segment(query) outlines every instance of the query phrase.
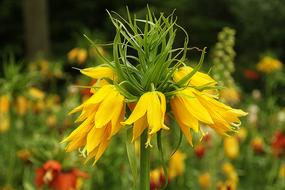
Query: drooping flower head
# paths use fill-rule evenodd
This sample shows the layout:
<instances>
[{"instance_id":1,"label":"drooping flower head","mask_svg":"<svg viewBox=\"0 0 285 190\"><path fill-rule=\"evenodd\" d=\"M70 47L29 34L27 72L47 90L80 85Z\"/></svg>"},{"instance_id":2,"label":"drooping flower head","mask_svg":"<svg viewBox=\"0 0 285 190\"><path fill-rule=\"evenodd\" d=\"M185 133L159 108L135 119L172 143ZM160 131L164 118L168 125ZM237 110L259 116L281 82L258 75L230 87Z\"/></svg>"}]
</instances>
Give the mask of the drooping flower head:
<instances>
[{"instance_id":1,"label":"drooping flower head","mask_svg":"<svg viewBox=\"0 0 285 190\"><path fill-rule=\"evenodd\" d=\"M147 137L144 143L147 148L152 146L151 139L164 130L171 130L174 126L166 126L165 122L166 114L173 115L178 125L190 144L192 144L192 132L203 133L199 124L207 125L221 134L229 134L236 131L240 123L239 117L247 114L241 110L234 109L218 101L218 89L217 82L207 74L198 71L202 64L205 53L204 49L198 65L194 67L187 66L186 57L188 50L188 35L177 23L173 15L166 17L162 14L157 18L149 10L145 20L133 18L128 13L128 19L115 18L109 13L112 22L116 29L116 33L113 44L113 60L106 59L95 46L95 50L105 64L81 70L82 73L96 80L95 84L90 87L92 96L81 105L73 110L72 113L82 111L76 122L82 122L64 141L68 142L67 148L68 152L82 147L88 159L95 157L95 162L100 158L110 142L113 136L119 132L123 126L131 126L133 133L133 142L146 132ZM182 30L185 34L185 42L182 48L173 47L177 30Z\"/></svg>"},{"instance_id":2,"label":"drooping flower head","mask_svg":"<svg viewBox=\"0 0 285 190\"><path fill-rule=\"evenodd\" d=\"M82 122L79 127L70 134L64 141L69 142L67 147L67 151L72 151L79 148L83 147L87 154L87 159L95 157L95 162L100 158L107 147L110 141L111 137L119 131L121 127L120 123L124 118L125 107L124 98L116 89L113 85L105 85L93 94L88 100L78 107L74 109L71 113L81 111L81 113L76 122Z\"/></svg>"}]
</instances>

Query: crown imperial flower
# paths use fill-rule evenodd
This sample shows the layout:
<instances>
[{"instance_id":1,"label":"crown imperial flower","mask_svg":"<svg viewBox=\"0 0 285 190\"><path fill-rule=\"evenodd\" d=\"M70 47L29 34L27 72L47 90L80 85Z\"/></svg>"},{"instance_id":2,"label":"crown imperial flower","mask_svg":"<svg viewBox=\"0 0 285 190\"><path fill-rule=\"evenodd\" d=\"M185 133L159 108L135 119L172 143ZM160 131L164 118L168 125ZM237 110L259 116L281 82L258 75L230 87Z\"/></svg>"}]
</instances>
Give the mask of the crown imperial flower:
<instances>
[{"instance_id":1,"label":"crown imperial flower","mask_svg":"<svg viewBox=\"0 0 285 190\"><path fill-rule=\"evenodd\" d=\"M151 145L152 137L156 136L159 150L163 158L161 135L162 130L171 130L175 125L171 126L173 122L165 126L165 119L167 114L175 120L190 144L192 144L192 131L203 134L199 124L207 125L222 135L229 134L238 130L240 123L239 117L247 114L241 110L232 108L216 100L219 87L217 82L207 74L198 71L202 65L205 54L205 48L203 49L199 63L194 67L187 66L186 56L189 50L188 45L188 35L182 27L178 26L173 15L166 17L162 14L157 18L149 10L145 20L132 18L128 12L128 20L120 18L115 18L109 13L112 22L116 29L116 33L113 44L113 59L109 60L103 56L92 41L87 37L93 44L96 52L105 64L79 71L84 74L100 82L104 80L104 84L96 84L91 87L92 96L81 105L70 113L81 112L76 122L83 122L64 141L69 142L66 150L71 151L83 147L88 160L95 157L95 163L100 158L110 142L113 136L121 130L123 126L134 125L130 127L123 127L127 130L132 127L133 141L140 137L141 141L140 145L141 171L140 179L141 189L149 189L149 163L149 153ZM185 32L185 42L183 48L174 48L174 43L177 30ZM144 28L138 27L143 24ZM125 105L129 105L129 109Z\"/></svg>"}]
</instances>

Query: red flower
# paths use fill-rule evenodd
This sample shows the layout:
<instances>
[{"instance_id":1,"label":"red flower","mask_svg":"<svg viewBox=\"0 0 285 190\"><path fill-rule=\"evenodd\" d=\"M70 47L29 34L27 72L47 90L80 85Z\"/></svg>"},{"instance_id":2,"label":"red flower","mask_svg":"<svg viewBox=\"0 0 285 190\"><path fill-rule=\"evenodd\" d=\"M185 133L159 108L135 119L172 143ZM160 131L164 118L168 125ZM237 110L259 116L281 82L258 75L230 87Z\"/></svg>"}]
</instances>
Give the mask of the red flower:
<instances>
[{"instance_id":1,"label":"red flower","mask_svg":"<svg viewBox=\"0 0 285 190\"><path fill-rule=\"evenodd\" d=\"M61 164L57 161L53 160L49 160L40 168L36 169L36 172L35 183L37 187L44 186L42 185L47 184L49 185L52 180L56 177L61 170Z\"/></svg>"},{"instance_id":2,"label":"red flower","mask_svg":"<svg viewBox=\"0 0 285 190\"><path fill-rule=\"evenodd\" d=\"M259 77L258 73L256 71L248 69L245 69L244 72L244 76L246 79L253 80L257 80Z\"/></svg>"},{"instance_id":3,"label":"red flower","mask_svg":"<svg viewBox=\"0 0 285 190\"><path fill-rule=\"evenodd\" d=\"M200 159L204 157L205 153L205 146L203 144L199 144L195 147L194 152L195 150L195 155Z\"/></svg>"},{"instance_id":4,"label":"red flower","mask_svg":"<svg viewBox=\"0 0 285 190\"><path fill-rule=\"evenodd\" d=\"M274 155L278 157L283 156L281 155L285 155L285 134L283 132L279 131L277 131L274 136L273 140L271 144L272 150Z\"/></svg>"},{"instance_id":5,"label":"red flower","mask_svg":"<svg viewBox=\"0 0 285 190\"><path fill-rule=\"evenodd\" d=\"M88 174L80 171L81 170L75 169L70 170L72 171L60 172L57 176L52 182L50 186L51 187L55 190L68 190L75 189L77 184L77 180L79 177L86 178L88 177Z\"/></svg>"},{"instance_id":6,"label":"red flower","mask_svg":"<svg viewBox=\"0 0 285 190\"><path fill-rule=\"evenodd\" d=\"M36 175L35 182L37 187L41 187L45 186L45 185L54 190L65 190L76 189L77 181L78 178L87 178L88 174L77 169L76 168L68 171L61 171L61 164L57 161L51 160L46 162L43 166L43 167L36 169Z\"/></svg>"}]
</instances>

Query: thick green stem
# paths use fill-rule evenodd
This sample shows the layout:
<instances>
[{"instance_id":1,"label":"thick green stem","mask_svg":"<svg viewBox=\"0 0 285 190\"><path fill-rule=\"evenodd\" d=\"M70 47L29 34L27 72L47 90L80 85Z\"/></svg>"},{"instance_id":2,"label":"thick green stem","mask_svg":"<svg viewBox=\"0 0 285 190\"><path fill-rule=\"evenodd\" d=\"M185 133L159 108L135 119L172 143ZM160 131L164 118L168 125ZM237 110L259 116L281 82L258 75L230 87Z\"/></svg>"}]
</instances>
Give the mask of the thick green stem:
<instances>
[{"instance_id":1,"label":"thick green stem","mask_svg":"<svg viewBox=\"0 0 285 190\"><path fill-rule=\"evenodd\" d=\"M146 144L148 136L147 131L147 129L146 129L141 136L140 145L140 190L149 190L150 188L150 174L149 176L150 170L150 162L149 157L150 153L150 149L145 147L145 142Z\"/></svg>"}]
</instances>

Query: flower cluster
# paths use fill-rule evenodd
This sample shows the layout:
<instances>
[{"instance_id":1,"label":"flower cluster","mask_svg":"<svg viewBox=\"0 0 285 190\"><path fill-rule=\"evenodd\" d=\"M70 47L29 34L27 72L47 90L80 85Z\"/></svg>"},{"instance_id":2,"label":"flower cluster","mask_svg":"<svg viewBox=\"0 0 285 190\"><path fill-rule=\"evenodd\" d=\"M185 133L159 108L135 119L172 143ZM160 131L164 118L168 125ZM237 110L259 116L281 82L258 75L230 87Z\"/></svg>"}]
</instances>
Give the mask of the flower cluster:
<instances>
[{"instance_id":1,"label":"flower cluster","mask_svg":"<svg viewBox=\"0 0 285 190\"><path fill-rule=\"evenodd\" d=\"M234 72L235 68L234 63L234 59L236 54L234 49L235 41L235 33L236 33L234 29L228 27L224 27L220 33L219 31L218 38L218 42L216 43L214 48L212 52L213 68L214 76L213 74L214 79L218 80L220 84L224 85L226 88L222 89L220 95L222 100L230 103L234 103L239 102L240 96L239 98L239 93L233 78L231 75Z\"/></svg>"},{"instance_id":2,"label":"flower cluster","mask_svg":"<svg viewBox=\"0 0 285 190\"><path fill-rule=\"evenodd\" d=\"M238 131L240 123L239 117L247 114L241 110L232 108L218 101L217 96L213 92L219 88L216 81L208 75L198 71L202 64L205 52L204 48L199 62L194 68L185 64L187 51L188 37L186 33L185 44L184 48L173 48L176 30L180 29L172 15L168 17L161 15L157 19L149 12L145 20L137 19L121 20L109 15L117 31L113 45L113 61L101 56L104 64L94 67L81 70L82 73L96 80L95 84L90 87L91 97L70 113L81 112L76 122L81 122L78 128L73 131L63 142L68 142L67 151L83 148L83 152L87 155L87 160L95 157L95 163L100 158L113 137L125 126L133 125L133 141L139 138L145 130L148 139L144 142L146 147L152 147L152 137L163 130L171 130L174 126L166 126L165 121L166 114L172 116L191 145L193 144L192 133L203 134L200 124L207 125L223 136ZM144 29L137 27L143 23Z\"/></svg>"}]
</instances>

